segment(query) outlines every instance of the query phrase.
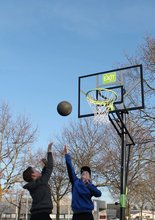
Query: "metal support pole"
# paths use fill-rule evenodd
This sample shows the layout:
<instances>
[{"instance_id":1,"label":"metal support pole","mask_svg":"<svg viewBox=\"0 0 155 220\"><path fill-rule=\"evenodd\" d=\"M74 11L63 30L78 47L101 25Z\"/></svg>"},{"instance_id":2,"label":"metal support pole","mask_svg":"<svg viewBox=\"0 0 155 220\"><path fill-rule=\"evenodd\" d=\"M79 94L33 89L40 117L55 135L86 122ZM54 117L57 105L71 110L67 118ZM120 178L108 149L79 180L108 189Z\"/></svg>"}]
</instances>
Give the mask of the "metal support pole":
<instances>
[{"instance_id":1,"label":"metal support pole","mask_svg":"<svg viewBox=\"0 0 155 220\"><path fill-rule=\"evenodd\" d=\"M121 172L120 189L120 220L125 220L125 215L126 199L126 168L125 170L126 166L126 153L125 144L126 146L125 141L125 130L122 122L122 126L121 141ZM123 113L121 113L121 116L123 122Z\"/></svg>"},{"instance_id":2,"label":"metal support pole","mask_svg":"<svg viewBox=\"0 0 155 220\"><path fill-rule=\"evenodd\" d=\"M120 207L120 220L125 220L125 211L126 205L127 187L128 175L129 171L129 167L130 155L131 145L135 145L134 141L129 132L126 126L126 114L128 114L128 112L126 111L120 111L122 112L118 112L109 114L109 119L112 124L114 128L117 132L121 139L121 166L120 189L120 203L119 201ZM128 145L128 153L126 156L126 148ZM128 141L130 141L131 142L127 144L126 136L128 137ZM126 157L127 155L127 159Z\"/></svg>"}]
</instances>

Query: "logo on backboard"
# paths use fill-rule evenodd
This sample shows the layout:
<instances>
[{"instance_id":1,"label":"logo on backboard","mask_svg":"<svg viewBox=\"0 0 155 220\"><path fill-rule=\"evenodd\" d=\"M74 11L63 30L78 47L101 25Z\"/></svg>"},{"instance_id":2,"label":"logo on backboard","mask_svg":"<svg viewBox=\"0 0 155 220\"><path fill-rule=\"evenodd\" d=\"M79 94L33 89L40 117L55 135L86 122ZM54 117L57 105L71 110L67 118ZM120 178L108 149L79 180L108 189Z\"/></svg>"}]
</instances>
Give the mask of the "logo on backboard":
<instances>
[{"instance_id":1,"label":"logo on backboard","mask_svg":"<svg viewBox=\"0 0 155 220\"><path fill-rule=\"evenodd\" d=\"M111 73L103 74L103 79L102 77L103 83L104 84L112 83L116 81L116 72L109 72Z\"/></svg>"}]
</instances>

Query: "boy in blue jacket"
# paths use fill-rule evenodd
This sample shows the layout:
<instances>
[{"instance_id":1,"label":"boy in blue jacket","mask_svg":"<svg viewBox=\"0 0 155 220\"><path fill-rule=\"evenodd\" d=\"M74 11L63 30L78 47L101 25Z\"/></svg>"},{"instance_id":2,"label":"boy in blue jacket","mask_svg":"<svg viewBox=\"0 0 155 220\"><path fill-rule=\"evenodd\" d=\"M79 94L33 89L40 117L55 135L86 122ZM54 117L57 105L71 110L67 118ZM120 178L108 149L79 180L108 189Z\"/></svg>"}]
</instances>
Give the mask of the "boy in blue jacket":
<instances>
[{"instance_id":1,"label":"boy in blue jacket","mask_svg":"<svg viewBox=\"0 0 155 220\"><path fill-rule=\"evenodd\" d=\"M70 181L72 185L72 204L73 216L72 220L93 220L92 210L94 209L93 201L91 200L92 196L99 197L101 196L101 191L97 189L97 187L92 184L91 179L91 171L89 167L87 166L83 166L81 169L81 177L80 179L76 176L75 171L72 165L71 158L68 152L68 147L65 145L64 149L66 164L69 177Z\"/></svg>"}]
</instances>

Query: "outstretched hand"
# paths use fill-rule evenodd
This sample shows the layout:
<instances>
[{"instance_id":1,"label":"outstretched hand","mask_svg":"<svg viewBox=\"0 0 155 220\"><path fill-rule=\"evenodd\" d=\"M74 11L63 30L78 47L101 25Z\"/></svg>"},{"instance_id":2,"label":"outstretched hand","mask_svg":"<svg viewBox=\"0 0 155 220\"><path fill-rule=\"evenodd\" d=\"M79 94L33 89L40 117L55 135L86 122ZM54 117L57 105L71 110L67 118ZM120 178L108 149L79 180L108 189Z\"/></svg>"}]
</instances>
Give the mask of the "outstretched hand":
<instances>
[{"instance_id":1,"label":"outstretched hand","mask_svg":"<svg viewBox=\"0 0 155 220\"><path fill-rule=\"evenodd\" d=\"M53 143L49 143L48 146L48 152L51 152L52 151L52 147Z\"/></svg>"},{"instance_id":2,"label":"outstretched hand","mask_svg":"<svg viewBox=\"0 0 155 220\"><path fill-rule=\"evenodd\" d=\"M64 147L64 154L67 154L68 152L68 146L66 144Z\"/></svg>"}]
</instances>

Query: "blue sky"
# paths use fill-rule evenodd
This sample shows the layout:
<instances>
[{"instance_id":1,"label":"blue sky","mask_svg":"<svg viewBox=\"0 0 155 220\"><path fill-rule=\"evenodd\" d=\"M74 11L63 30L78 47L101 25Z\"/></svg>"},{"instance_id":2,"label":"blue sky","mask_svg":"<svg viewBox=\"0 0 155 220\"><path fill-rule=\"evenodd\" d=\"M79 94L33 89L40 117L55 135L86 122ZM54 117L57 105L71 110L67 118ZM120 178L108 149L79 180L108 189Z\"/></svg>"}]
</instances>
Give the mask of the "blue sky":
<instances>
[{"instance_id":1,"label":"blue sky","mask_svg":"<svg viewBox=\"0 0 155 220\"><path fill-rule=\"evenodd\" d=\"M66 126L71 119L77 120L77 93L78 77L82 75L109 70L117 63L125 63L124 52L134 56L138 45L142 43L145 35L148 33L154 36L155 30L155 15L154 11L155 5L155 0L146 1L142 0L132 1L118 1L100 0L96 1L90 0L80 1L63 0L59 1L49 0L25 0L21 1L17 0L11 1L0 1L0 78L1 82L0 91L0 101L7 101L15 114L26 114L32 121L33 125L39 127L38 140L35 147L41 147L46 146L49 140L54 135L60 132L63 127ZM62 117L57 114L56 107L61 100L67 100L72 103L73 111L71 115L67 117Z\"/></svg>"}]
</instances>

